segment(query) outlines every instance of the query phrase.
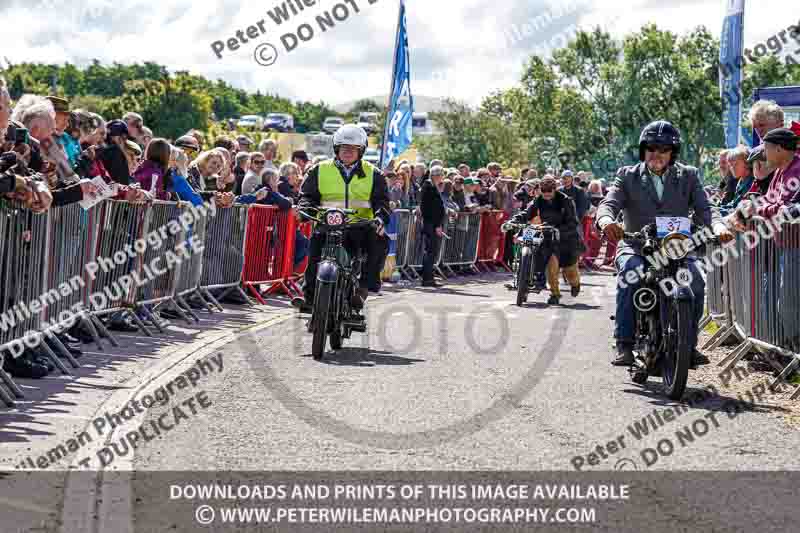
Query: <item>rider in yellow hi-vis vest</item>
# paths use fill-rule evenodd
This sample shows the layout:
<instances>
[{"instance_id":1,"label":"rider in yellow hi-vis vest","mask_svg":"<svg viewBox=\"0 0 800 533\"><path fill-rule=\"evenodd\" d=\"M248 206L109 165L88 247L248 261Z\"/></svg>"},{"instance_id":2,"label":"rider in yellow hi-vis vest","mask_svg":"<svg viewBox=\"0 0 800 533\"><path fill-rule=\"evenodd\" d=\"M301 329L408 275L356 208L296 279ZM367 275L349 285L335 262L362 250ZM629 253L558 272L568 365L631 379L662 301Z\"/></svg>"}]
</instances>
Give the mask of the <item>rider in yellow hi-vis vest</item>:
<instances>
[{"instance_id":1,"label":"rider in yellow hi-vis vest","mask_svg":"<svg viewBox=\"0 0 800 533\"><path fill-rule=\"evenodd\" d=\"M362 159L367 146L367 133L361 128L352 124L341 126L334 136L334 147L335 159L325 161L310 169L301 187L301 197L298 204L301 209L336 207L356 210L356 217L364 219L378 218L384 225L389 223L390 212L388 190L386 180L380 170ZM354 308L362 308L370 290L378 290L381 265L384 258L384 249L379 236L384 234L383 226L376 231L371 228L352 229L346 232L344 245L351 257L361 249L367 250L367 262L361 274L358 294L352 303ZM311 238L308 265L305 274L304 296L293 299L291 304L304 312L309 313L312 309L316 284L317 267L321 258L324 237L315 233Z\"/></svg>"}]
</instances>

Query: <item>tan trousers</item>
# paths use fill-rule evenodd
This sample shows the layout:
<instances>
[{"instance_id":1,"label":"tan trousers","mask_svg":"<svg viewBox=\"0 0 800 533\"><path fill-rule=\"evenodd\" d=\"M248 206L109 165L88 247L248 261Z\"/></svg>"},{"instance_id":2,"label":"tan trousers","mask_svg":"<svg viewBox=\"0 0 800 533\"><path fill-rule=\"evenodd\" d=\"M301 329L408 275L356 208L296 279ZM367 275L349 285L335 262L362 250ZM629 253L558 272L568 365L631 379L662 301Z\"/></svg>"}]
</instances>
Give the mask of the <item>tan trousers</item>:
<instances>
[{"instance_id":1,"label":"tan trousers","mask_svg":"<svg viewBox=\"0 0 800 533\"><path fill-rule=\"evenodd\" d=\"M554 253L550 258L547 264L546 271L546 275L551 294L556 297L560 297L560 289L559 285L560 281L559 273L560 267L558 257ZM577 262L574 264L563 268L563 271L571 287L580 287L580 275Z\"/></svg>"}]
</instances>

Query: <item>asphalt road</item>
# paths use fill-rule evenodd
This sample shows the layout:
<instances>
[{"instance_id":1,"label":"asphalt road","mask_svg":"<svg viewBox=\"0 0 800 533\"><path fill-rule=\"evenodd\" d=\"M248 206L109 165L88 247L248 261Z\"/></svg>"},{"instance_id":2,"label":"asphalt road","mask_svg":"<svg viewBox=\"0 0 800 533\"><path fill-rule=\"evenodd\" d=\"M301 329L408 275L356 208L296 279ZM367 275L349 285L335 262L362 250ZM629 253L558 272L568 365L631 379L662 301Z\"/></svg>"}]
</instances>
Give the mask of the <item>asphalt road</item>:
<instances>
[{"instance_id":1,"label":"asphalt road","mask_svg":"<svg viewBox=\"0 0 800 533\"><path fill-rule=\"evenodd\" d=\"M632 383L625 369L610 366L614 278L607 274L586 275L580 297L563 296L561 306L545 306L546 294L532 295L524 308L514 305L515 295L504 287L508 274L461 278L438 290L409 287L388 291L368 302L369 334L354 333L342 351L330 351L321 363L310 357L311 339L302 321L290 310L273 306L253 317L235 309L204 319L198 330L214 335L192 341L193 328L173 325L164 339L142 339L132 349L160 354L134 368L103 399L89 405L64 400L69 389L52 397L69 421L34 451L24 446L33 431L35 405L16 415L9 466L25 455L39 455L85 426L94 439L67 458L70 470L0 474L0 531L115 532L203 530L193 519L197 502L172 498L175 483L194 483L231 477L257 485L285 481L313 472L306 482L317 482L333 470L331 481L362 473L361 482L373 483L419 472L460 483L459 472L485 483L508 482L517 472L524 482L601 483L631 479L636 492L632 501L601 504L592 531L751 531L757 528L779 531L796 530L796 487L800 477L796 452L800 440L779 409L763 402L739 412L725 409L734 395L703 392L709 373L691 378L683 403L666 400L656 379L642 387ZM96 418L121 412L133 400L159 399L164 400L99 433ZM363 531L463 531L462 525L450 527L359 528ZM305 527L286 523L282 528L255 528L260 531L334 531L334 527ZM130 435L143 428L151 435L130 446ZM586 524L545 530L588 530ZM746 473L736 479L715 471ZM91 355L100 362L114 355ZM525 531L530 525L503 529ZM154 437L155 427L169 427ZM79 462L92 459L87 470Z\"/></svg>"},{"instance_id":2,"label":"asphalt road","mask_svg":"<svg viewBox=\"0 0 800 533\"><path fill-rule=\"evenodd\" d=\"M723 407L731 396L706 394L690 380L686 397L691 405L672 402L661 395L657 377L641 388L631 382L625 369L610 366L614 278L606 274L584 276L584 292L578 297L562 296L562 306L545 306L546 295L532 295L524 309L514 305L514 294L503 287L509 276L468 277L439 290L412 288L386 292L368 302L369 334L354 333L341 352L329 351L323 363L310 358L311 339L301 319L293 317L256 333L243 333L222 348L225 370L204 384L211 404L161 438L138 447L132 467L147 470L219 469L228 470L631 470L797 470L798 433L785 424L778 412L756 408L729 415ZM646 452L666 437L661 453ZM165 411L155 407L148 413L151 421Z\"/></svg>"}]
</instances>

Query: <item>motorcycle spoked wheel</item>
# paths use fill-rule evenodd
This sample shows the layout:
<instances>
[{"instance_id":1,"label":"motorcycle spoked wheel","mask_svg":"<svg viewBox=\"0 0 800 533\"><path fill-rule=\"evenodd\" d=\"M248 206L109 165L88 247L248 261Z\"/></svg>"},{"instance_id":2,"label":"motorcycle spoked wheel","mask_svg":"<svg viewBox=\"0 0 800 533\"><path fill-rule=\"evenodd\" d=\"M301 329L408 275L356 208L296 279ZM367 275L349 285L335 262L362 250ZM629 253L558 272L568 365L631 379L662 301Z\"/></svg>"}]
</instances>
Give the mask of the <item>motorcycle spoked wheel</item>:
<instances>
[{"instance_id":1,"label":"motorcycle spoked wheel","mask_svg":"<svg viewBox=\"0 0 800 533\"><path fill-rule=\"evenodd\" d=\"M692 305L690 301L678 300L672 302L670 308L670 338L667 344L668 350L660 359L663 383L669 398L673 400L680 400L686 388L693 350L689 340L690 330L693 326L692 317Z\"/></svg>"},{"instance_id":2,"label":"motorcycle spoked wheel","mask_svg":"<svg viewBox=\"0 0 800 533\"><path fill-rule=\"evenodd\" d=\"M314 314L312 318L313 327L312 348L312 355L314 359L318 361L322 359L324 354L328 332L328 324L333 295L333 286L330 284L318 282L317 286L314 310Z\"/></svg>"},{"instance_id":3,"label":"motorcycle spoked wheel","mask_svg":"<svg viewBox=\"0 0 800 533\"><path fill-rule=\"evenodd\" d=\"M516 305L522 307L527 300L528 292L528 284L530 277L533 257L530 248L522 248L517 278L517 290Z\"/></svg>"}]
</instances>

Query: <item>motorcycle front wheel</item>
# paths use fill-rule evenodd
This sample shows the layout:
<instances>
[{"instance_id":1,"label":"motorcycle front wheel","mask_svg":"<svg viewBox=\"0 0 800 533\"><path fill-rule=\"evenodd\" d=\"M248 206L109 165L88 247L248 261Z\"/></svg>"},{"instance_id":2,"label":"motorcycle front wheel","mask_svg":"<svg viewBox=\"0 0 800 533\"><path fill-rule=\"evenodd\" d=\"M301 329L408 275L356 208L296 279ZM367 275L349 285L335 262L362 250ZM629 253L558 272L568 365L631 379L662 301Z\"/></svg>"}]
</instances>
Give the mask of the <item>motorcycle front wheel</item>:
<instances>
[{"instance_id":1,"label":"motorcycle front wheel","mask_svg":"<svg viewBox=\"0 0 800 533\"><path fill-rule=\"evenodd\" d=\"M525 302L526 302L528 294L528 284L530 279L532 266L532 254L529 247L526 247L521 250L518 272L517 270L517 294L516 305L522 307Z\"/></svg>"},{"instance_id":2,"label":"motorcycle front wheel","mask_svg":"<svg viewBox=\"0 0 800 533\"><path fill-rule=\"evenodd\" d=\"M693 348L690 344L690 334L693 323L692 302L685 300L672 301L671 309L670 326L672 337L669 344L670 350L662 358L663 381L668 397L673 400L680 400L685 390L688 378L688 373L691 363Z\"/></svg>"},{"instance_id":3,"label":"motorcycle front wheel","mask_svg":"<svg viewBox=\"0 0 800 533\"><path fill-rule=\"evenodd\" d=\"M317 290L314 308L313 321L312 355L315 360L321 360L325 350L327 335L327 330L332 297L333 286L329 284L318 282Z\"/></svg>"}]
</instances>

